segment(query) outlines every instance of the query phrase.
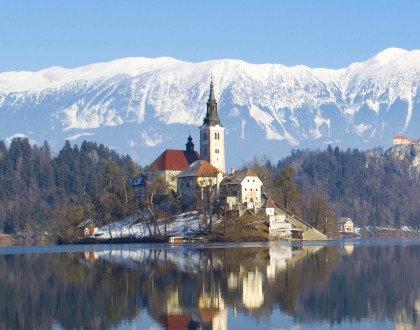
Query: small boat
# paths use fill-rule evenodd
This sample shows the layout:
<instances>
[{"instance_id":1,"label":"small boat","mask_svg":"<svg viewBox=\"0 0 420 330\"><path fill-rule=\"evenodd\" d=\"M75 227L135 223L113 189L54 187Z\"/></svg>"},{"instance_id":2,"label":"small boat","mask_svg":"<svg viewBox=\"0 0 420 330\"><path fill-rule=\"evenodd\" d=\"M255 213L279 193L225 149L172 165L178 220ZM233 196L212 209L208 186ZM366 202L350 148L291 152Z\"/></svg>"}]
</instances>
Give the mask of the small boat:
<instances>
[{"instance_id":1,"label":"small boat","mask_svg":"<svg viewBox=\"0 0 420 330\"><path fill-rule=\"evenodd\" d=\"M190 239L187 237L170 237L169 239L169 243L179 243L190 242Z\"/></svg>"}]
</instances>

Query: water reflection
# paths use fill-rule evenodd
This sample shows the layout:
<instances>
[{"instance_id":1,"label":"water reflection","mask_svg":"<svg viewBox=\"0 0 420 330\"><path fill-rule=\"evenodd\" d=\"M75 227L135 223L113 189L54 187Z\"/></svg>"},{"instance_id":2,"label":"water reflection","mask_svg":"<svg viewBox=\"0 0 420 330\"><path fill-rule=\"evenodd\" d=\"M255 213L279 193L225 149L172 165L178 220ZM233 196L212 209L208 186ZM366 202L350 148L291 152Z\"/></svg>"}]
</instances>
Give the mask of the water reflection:
<instances>
[{"instance_id":1,"label":"water reflection","mask_svg":"<svg viewBox=\"0 0 420 330\"><path fill-rule=\"evenodd\" d=\"M0 256L0 295L2 302L0 313L0 329L53 329L55 323L66 329L110 329L131 323L140 328L145 327L147 317L155 329L206 330L248 329L245 320L253 320L258 323L258 328L273 328L288 318L309 328L326 323L330 326L350 324L363 326L368 318L382 327L386 321L397 329L411 329L417 324L420 307L419 261L420 246L355 246L350 245L317 247L311 246L274 245L264 247L201 249L121 250L97 252Z\"/></svg>"}]
</instances>

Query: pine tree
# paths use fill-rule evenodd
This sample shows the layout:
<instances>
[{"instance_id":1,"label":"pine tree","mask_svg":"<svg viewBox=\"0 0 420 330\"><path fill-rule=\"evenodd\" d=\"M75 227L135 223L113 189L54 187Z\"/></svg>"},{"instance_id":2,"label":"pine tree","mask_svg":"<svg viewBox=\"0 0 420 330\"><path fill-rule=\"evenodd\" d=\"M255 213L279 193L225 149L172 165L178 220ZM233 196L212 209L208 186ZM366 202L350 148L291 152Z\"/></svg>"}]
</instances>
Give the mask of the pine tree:
<instances>
[{"instance_id":1,"label":"pine tree","mask_svg":"<svg viewBox=\"0 0 420 330\"><path fill-rule=\"evenodd\" d=\"M110 189L112 186L112 181L115 175L117 174L118 170L118 169L115 163L113 162L108 162L105 167L101 180L103 184L103 187L107 187L107 189Z\"/></svg>"},{"instance_id":2,"label":"pine tree","mask_svg":"<svg viewBox=\"0 0 420 330\"><path fill-rule=\"evenodd\" d=\"M50 188L54 186L55 186L55 174L53 166L50 165L47 169L45 175L45 177L42 183L44 183L40 186L43 186L45 188Z\"/></svg>"},{"instance_id":3,"label":"pine tree","mask_svg":"<svg viewBox=\"0 0 420 330\"><path fill-rule=\"evenodd\" d=\"M399 206L397 205L396 209L395 210L395 216L394 218L395 228L400 229L401 227L401 219Z\"/></svg>"},{"instance_id":4,"label":"pine tree","mask_svg":"<svg viewBox=\"0 0 420 330\"><path fill-rule=\"evenodd\" d=\"M375 218L376 226L381 226L382 222L382 218L378 207L375 212Z\"/></svg>"},{"instance_id":5,"label":"pine tree","mask_svg":"<svg viewBox=\"0 0 420 330\"><path fill-rule=\"evenodd\" d=\"M42 147L41 148L44 155L49 155L50 157L51 153L51 149L49 145L48 141L45 140Z\"/></svg>"},{"instance_id":6,"label":"pine tree","mask_svg":"<svg viewBox=\"0 0 420 330\"><path fill-rule=\"evenodd\" d=\"M415 227L415 214L412 212L410 212L408 220L408 222L412 229L416 228Z\"/></svg>"},{"instance_id":7,"label":"pine tree","mask_svg":"<svg viewBox=\"0 0 420 330\"><path fill-rule=\"evenodd\" d=\"M0 143L0 153L4 155L8 153L8 150L3 140L1 140Z\"/></svg>"},{"instance_id":8,"label":"pine tree","mask_svg":"<svg viewBox=\"0 0 420 330\"><path fill-rule=\"evenodd\" d=\"M338 158L339 157L341 156L340 150L338 146L334 149L334 156Z\"/></svg>"},{"instance_id":9,"label":"pine tree","mask_svg":"<svg viewBox=\"0 0 420 330\"><path fill-rule=\"evenodd\" d=\"M376 218L374 213L370 213L368 219L368 224L371 228L372 231L372 228L375 232L376 228Z\"/></svg>"},{"instance_id":10,"label":"pine tree","mask_svg":"<svg viewBox=\"0 0 420 330\"><path fill-rule=\"evenodd\" d=\"M327 148L327 153L331 159L332 155L333 157L333 149L330 143Z\"/></svg>"},{"instance_id":11,"label":"pine tree","mask_svg":"<svg viewBox=\"0 0 420 330\"><path fill-rule=\"evenodd\" d=\"M356 224L354 225L358 224L358 214L356 209L354 209L353 212L353 219L352 219L354 224Z\"/></svg>"}]
</instances>

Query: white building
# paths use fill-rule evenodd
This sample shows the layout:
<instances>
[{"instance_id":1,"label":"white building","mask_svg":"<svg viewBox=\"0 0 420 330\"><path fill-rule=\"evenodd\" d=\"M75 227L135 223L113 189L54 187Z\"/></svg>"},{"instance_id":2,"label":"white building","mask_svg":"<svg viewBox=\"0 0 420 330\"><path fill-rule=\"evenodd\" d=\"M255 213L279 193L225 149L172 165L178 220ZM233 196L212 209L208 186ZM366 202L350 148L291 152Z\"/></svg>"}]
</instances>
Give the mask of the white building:
<instances>
[{"instance_id":1,"label":"white building","mask_svg":"<svg viewBox=\"0 0 420 330\"><path fill-rule=\"evenodd\" d=\"M226 196L228 205L230 209L233 209L235 205L240 203L244 205L249 209L256 207L259 208L261 204L261 188L263 184L256 174L249 170L240 170L236 171L232 168L232 173L224 178L220 185L220 196Z\"/></svg>"},{"instance_id":2,"label":"white building","mask_svg":"<svg viewBox=\"0 0 420 330\"><path fill-rule=\"evenodd\" d=\"M352 232L353 230L353 223L351 219L347 217L343 217L338 221L337 226L338 224L338 230L341 232Z\"/></svg>"},{"instance_id":3,"label":"white building","mask_svg":"<svg viewBox=\"0 0 420 330\"><path fill-rule=\"evenodd\" d=\"M405 145L410 144L410 140L407 138L403 136L398 136L398 135L393 138L393 146L398 145Z\"/></svg>"},{"instance_id":4,"label":"white building","mask_svg":"<svg viewBox=\"0 0 420 330\"><path fill-rule=\"evenodd\" d=\"M207 112L202 125L200 128L200 159L205 160L212 165L219 169L222 173L226 173L225 166L224 132L225 128L221 124L220 119L218 116L218 105L215 98L213 81L211 81L209 99L207 103Z\"/></svg>"}]
</instances>

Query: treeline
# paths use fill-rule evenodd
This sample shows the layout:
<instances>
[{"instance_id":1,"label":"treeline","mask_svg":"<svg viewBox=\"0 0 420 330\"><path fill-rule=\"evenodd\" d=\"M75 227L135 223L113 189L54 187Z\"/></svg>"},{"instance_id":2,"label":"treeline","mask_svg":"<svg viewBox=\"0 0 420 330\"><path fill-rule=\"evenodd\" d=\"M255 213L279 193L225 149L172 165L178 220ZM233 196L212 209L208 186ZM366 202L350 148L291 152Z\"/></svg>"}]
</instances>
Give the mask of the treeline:
<instances>
[{"instance_id":1,"label":"treeline","mask_svg":"<svg viewBox=\"0 0 420 330\"><path fill-rule=\"evenodd\" d=\"M410 174L410 163L416 155L412 154L402 159L397 158L390 152L383 155L380 149L368 151L360 151L356 149L340 150L337 146L334 150L329 144L327 150L293 150L291 155L279 161L275 166L270 163L266 164L277 177L285 166L291 166L293 170L293 180L300 188L301 194L314 189L320 193L325 193L333 211L340 217L350 217L358 225L369 225L373 227L388 225L399 227L404 224L411 225L416 228L420 228L420 186L417 179Z\"/></svg>"},{"instance_id":2,"label":"treeline","mask_svg":"<svg viewBox=\"0 0 420 330\"><path fill-rule=\"evenodd\" d=\"M121 156L113 150L108 149L102 144L84 141L80 147L67 141L56 157L52 157L51 149L47 141L40 147L31 145L28 139L15 138L8 149L3 141L0 141L0 231L13 234L19 233L38 234L48 231L59 231L64 217L69 216L69 211L82 209L82 217L78 219L71 214L72 220L80 220L95 211L95 205L91 205L92 200L100 200L105 191L103 187L102 177L107 164L112 164L114 173L118 173L126 181L136 175L137 169L130 156Z\"/></svg>"}]
</instances>

